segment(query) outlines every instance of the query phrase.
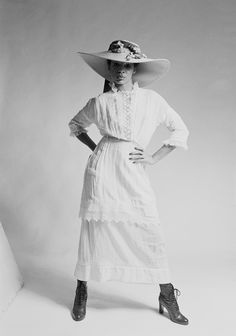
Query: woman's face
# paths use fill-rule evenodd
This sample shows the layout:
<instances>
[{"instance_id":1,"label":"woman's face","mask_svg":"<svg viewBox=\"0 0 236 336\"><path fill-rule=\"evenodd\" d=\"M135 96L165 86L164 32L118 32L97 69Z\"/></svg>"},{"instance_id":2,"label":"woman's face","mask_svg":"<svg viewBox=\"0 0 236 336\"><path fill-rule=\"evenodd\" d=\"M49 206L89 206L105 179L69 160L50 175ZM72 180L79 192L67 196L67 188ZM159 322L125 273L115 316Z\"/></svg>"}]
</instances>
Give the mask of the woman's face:
<instances>
[{"instance_id":1,"label":"woman's face","mask_svg":"<svg viewBox=\"0 0 236 336\"><path fill-rule=\"evenodd\" d=\"M134 72L134 64L132 63L126 63L114 61L111 61L109 65L108 66L109 69L112 82L114 82L119 85L123 85L132 82L132 76Z\"/></svg>"}]
</instances>

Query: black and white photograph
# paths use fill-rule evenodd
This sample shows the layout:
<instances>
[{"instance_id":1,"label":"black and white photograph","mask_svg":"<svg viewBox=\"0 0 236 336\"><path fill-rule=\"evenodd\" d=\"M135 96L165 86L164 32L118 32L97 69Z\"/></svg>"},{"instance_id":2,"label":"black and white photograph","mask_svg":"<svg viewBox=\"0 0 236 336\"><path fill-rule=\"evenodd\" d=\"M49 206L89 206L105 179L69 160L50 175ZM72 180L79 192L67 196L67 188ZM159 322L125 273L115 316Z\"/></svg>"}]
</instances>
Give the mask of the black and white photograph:
<instances>
[{"instance_id":1,"label":"black and white photograph","mask_svg":"<svg viewBox=\"0 0 236 336\"><path fill-rule=\"evenodd\" d=\"M236 2L232 0L111 0L0 0L0 280L0 336L55 336L94 335L128 336L159 335L215 336L230 335L235 333L234 317L236 294L236 151L235 112L236 62Z\"/></svg>"}]
</instances>

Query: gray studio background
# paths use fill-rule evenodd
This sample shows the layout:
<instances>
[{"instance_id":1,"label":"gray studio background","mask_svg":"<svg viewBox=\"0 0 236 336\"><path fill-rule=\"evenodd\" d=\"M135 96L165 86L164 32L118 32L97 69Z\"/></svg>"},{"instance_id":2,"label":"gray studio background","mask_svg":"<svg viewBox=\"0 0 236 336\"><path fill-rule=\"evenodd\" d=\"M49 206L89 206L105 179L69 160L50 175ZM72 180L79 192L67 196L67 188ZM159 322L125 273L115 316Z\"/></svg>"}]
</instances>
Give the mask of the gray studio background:
<instances>
[{"instance_id":1,"label":"gray studio background","mask_svg":"<svg viewBox=\"0 0 236 336\"><path fill-rule=\"evenodd\" d=\"M236 6L234 1L204 0L122 1L28 0L1 0L0 7L1 64L0 85L0 155L1 159L0 174L0 218L16 256L25 255L38 256L44 258L57 257L63 265L64 256L70 256L71 278L75 267L80 225L78 214L84 170L90 150L76 139L69 136L68 122L90 98L102 92L104 81L81 60L76 51L98 51L107 49L110 42L116 39L128 39L141 45L142 51L150 57L169 58L173 64L171 70L165 78L148 86L161 94L182 117L190 131L188 152L178 148L154 166L148 168L148 173L157 196L158 207L167 242L171 265L177 260L184 260L191 266L198 264L199 272L213 263L220 266L231 262L235 256L235 171L235 80ZM169 131L161 126L154 135L147 149L151 154L161 147L161 141L169 137ZM88 134L97 142L101 137L93 125Z\"/></svg>"}]
</instances>

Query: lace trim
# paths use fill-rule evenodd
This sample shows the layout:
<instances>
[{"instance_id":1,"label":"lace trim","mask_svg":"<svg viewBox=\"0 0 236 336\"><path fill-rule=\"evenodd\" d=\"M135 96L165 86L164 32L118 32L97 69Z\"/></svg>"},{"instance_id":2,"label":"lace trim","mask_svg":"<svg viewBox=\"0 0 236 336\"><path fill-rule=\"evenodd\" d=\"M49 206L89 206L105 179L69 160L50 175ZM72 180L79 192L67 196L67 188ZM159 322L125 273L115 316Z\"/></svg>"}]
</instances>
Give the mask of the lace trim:
<instances>
[{"instance_id":1,"label":"lace trim","mask_svg":"<svg viewBox=\"0 0 236 336\"><path fill-rule=\"evenodd\" d=\"M158 215L159 214L156 214L152 216L148 216L144 214L143 215L137 214L136 216L127 212L120 211L116 213L100 212L90 211L86 208L81 207L79 214L79 217L88 221L93 220L97 222L100 221L115 222L118 224L119 222L136 223L144 226L155 225L160 224L160 219Z\"/></svg>"},{"instance_id":2,"label":"lace trim","mask_svg":"<svg viewBox=\"0 0 236 336\"><path fill-rule=\"evenodd\" d=\"M129 90L118 90L114 83L110 83L111 89L115 94L115 98L116 112L117 116L121 119L120 121L121 127L120 131L121 131L123 135L121 136L128 140L132 140L132 133L134 118L134 110L135 98L136 92L139 86L137 81L133 85L132 90L128 91ZM119 107L119 103L121 99L122 114L121 112L120 114Z\"/></svg>"},{"instance_id":3,"label":"lace trim","mask_svg":"<svg viewBox=\"0 0 236 336\"><path fill-rule=\"evenodd\" d=\"M124 94L123 97L123 129L125 137L130 140L131 138L131 132L132 122L131 113L132 113L131 109L132 99L131 94Z\"/></svg>"},{"instance_id":4,"label":"lace trim","mask_svg":"<svg viewBox=\"0 0 236 336\"><path fill-rule=\"evenodd\" d=\"M72 121L69 123L69 127L71 132L70 131L70 136L77 136L81 134L82 133L87 133L88 131L79 124L74 121Z\"/></svg>"},{"instance_id":5,"label":"lace trim","mask_svg":"<svg viewBox=\"0 0 236 336\"><path fill-rule=\"evenodd\" d=\"M144 227L150 227L150 225L158 225L161 223L158 221L144 221L131 219L123 218L120 217L119 219L117 218L113 218L101 217L101 218L91 214L91 215L84 216L80 216L80 217L82 220L98 222L112 222L117 224L121 223L134 224L140 225Z\"/></svg>"},{"instance_id":6,"label":"lace trim","mask_svg":"<svg viewBox=\"0 0 236 336\"><path fill-rule=\"evenodd\" d=\"M188 145L184 142L183 142L176 140L167 139L167 140L162 141L163 144L167 146L169 145L179 147L185 148L183 149L188 150Z\"/></svg>"}]
</instances>

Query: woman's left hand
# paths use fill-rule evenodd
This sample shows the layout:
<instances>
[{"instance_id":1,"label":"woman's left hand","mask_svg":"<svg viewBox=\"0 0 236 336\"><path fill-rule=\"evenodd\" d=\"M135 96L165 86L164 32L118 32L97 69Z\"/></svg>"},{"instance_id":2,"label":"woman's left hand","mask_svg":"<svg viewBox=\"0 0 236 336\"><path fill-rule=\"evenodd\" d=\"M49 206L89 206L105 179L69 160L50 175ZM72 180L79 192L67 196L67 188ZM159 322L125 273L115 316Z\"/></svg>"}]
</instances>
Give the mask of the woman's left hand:
<instances>
[{"instance_id":1,"label":"woman's left hand","mask_svg":"<svg viewBox=\"0 0 236 336\"><path fill-rule=\"evenodd\" d=\"M129 160L134 160L132 161L134 164L141 163L153 165L155 162L152 156L150 155L144 150L141 148L135 147L133 148L137 150L129 153Z\"/></svg>"}]
</instances>

